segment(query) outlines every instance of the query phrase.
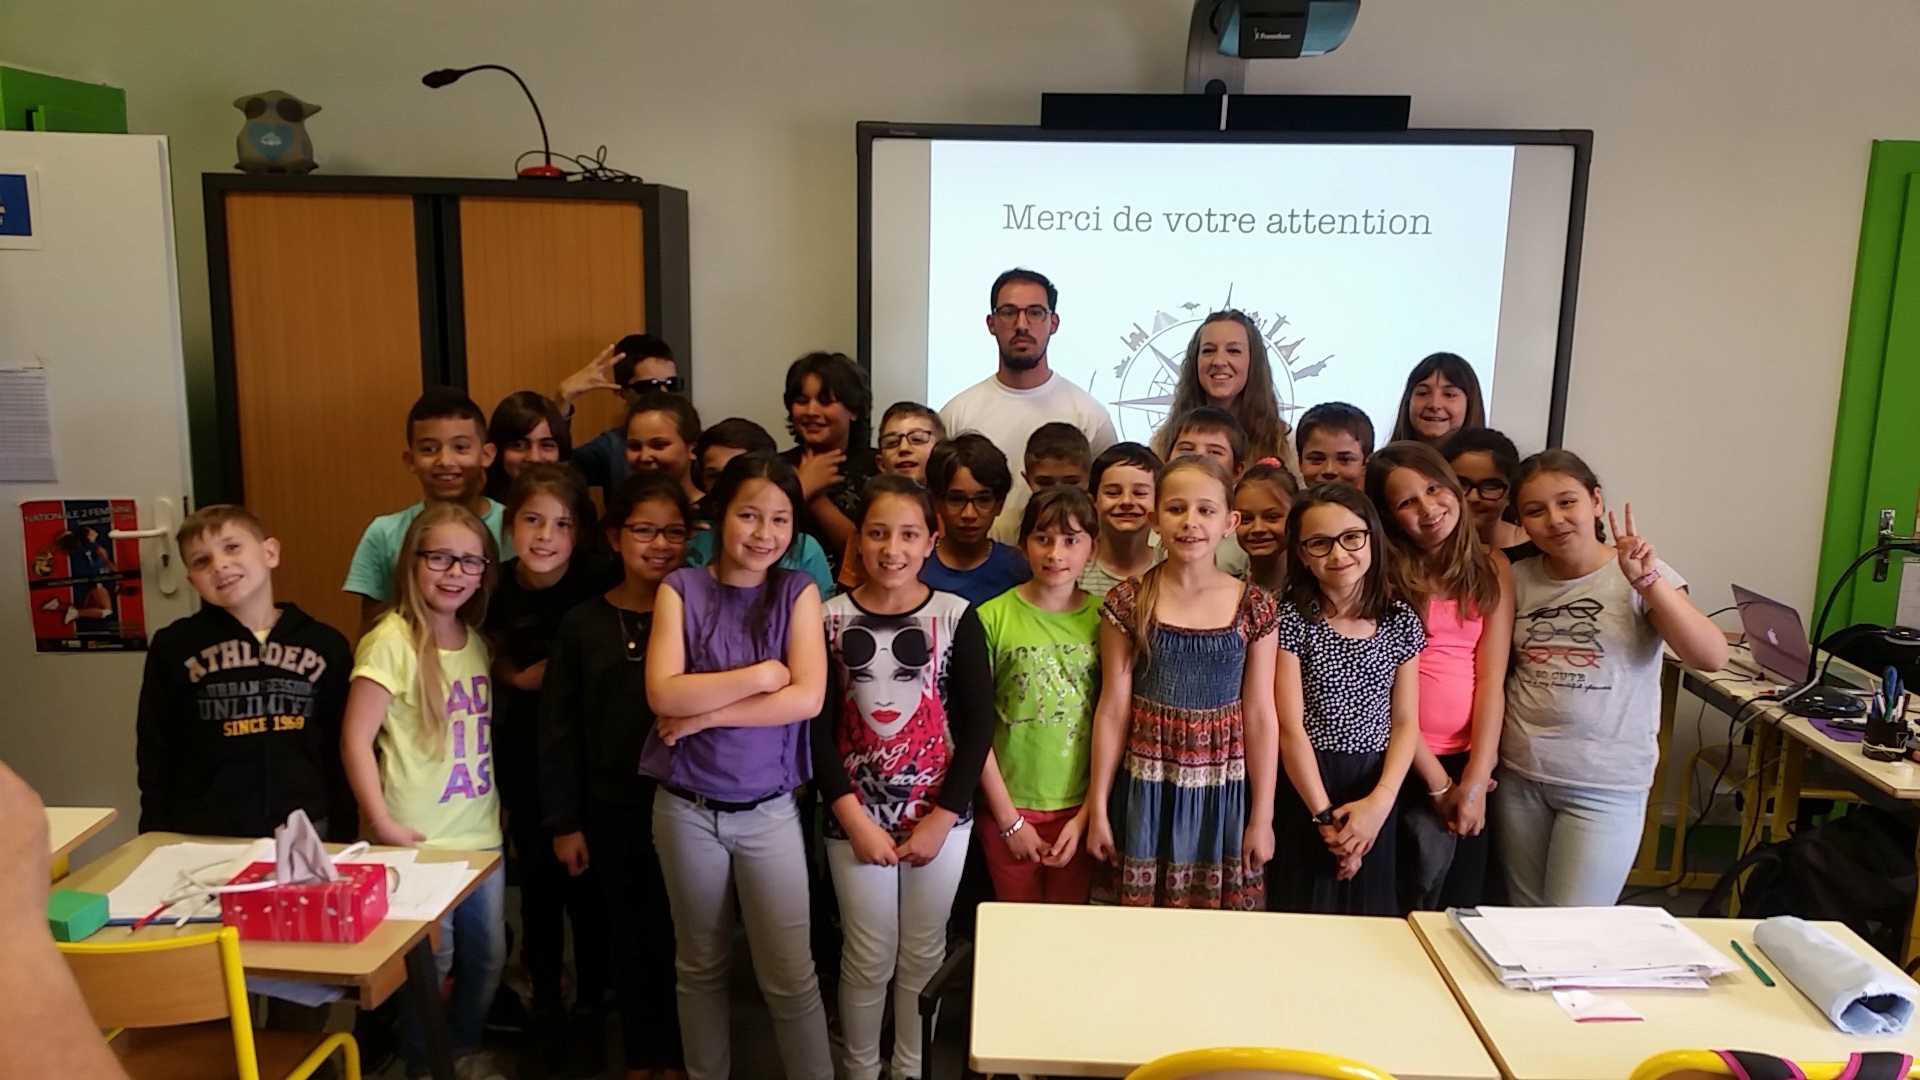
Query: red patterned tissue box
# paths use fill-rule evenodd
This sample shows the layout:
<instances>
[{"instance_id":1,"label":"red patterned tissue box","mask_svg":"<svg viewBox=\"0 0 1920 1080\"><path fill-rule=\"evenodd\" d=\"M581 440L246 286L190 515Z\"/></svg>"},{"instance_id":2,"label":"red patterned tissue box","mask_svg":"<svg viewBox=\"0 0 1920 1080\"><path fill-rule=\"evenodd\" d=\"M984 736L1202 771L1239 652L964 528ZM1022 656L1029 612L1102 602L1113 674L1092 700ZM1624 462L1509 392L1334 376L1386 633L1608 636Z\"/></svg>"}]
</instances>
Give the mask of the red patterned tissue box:
<instances>
[{"instance_id":1,"label":"red patterned tissue box","mask_svg":"<svg viewBox=\"0 0 1920 1080\"><path fill-rule=\"evenodd\" d=\"M388 910L387 867L382 864L348 864L335 866L341 875L339 881L283 885L251 891L222 894L222 923L236 928L242 940L344 943L355 943L366 937L384 918ZM270 879L276 871L274 862L256 862L243 869L228 884L243 884Z\"/></svg>"}]
</instances>

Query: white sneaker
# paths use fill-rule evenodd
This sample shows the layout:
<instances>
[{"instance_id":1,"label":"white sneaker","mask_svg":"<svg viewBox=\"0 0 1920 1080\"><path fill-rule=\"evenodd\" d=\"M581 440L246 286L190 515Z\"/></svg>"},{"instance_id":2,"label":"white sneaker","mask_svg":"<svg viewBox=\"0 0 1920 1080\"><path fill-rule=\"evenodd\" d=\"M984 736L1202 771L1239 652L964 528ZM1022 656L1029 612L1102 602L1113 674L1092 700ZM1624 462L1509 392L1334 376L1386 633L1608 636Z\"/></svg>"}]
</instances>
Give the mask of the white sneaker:
<instances>
[{"instance_id":1,"label":"white sneaker","mask_svg":"<svg viewBox=\"0 0 1920 1080\"><path fill-rule=\"evenodd\" d=\"M78 607L69 607L66 612L64 618L64 623L71 625L79 618L80 613Z\"/></svg>"},{"instance_id":2,"label":"white sneaker","mask_svg":"<svg viewBox=\"0 0 1920 1080\"><path fill-rule=\"evenodd\" d=\"M41 610L50 612L60 610L62 602L58 597L48 599L41 607Z\"/></svg>"},{"instance_id":3,"label":"white sneaker","mask_svg":"<svg viewBox=\"0 0 1920 1080\"><path fill-rule=\"evenodd\" d=\"M481 1051L458 1059L455 1063L455 1074L458 1080L508 1080L499 1069L493 1053L489 1051Z\"/></svg>"}]
</instances>

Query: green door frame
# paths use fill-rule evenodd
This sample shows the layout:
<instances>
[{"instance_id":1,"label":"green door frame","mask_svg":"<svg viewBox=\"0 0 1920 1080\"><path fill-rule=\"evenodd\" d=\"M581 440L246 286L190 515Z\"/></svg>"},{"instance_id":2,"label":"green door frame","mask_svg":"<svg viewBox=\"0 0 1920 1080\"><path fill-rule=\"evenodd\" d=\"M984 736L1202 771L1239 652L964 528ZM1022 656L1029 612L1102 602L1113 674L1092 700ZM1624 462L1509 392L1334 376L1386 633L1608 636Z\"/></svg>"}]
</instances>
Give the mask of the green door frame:
<instances>
[{"instance_id":1,"label":"green door frame","mask_svg":"<svg viewBox=\"0 0 1920 1080\"><path fill-rule=\"evenodd\" d=\"M1820 600L1851 561L1876 543L1881 509L1894 510L1896 535L1916 535L1916 496L1920 494L1920 141L1875 141L1872 149L1835 434L1818 576ZM1863 569L1839 594L1825 632L1858 622L1893 625L1898 594L1898 574L1876 584Z\"/></svg>"}]
</instances>

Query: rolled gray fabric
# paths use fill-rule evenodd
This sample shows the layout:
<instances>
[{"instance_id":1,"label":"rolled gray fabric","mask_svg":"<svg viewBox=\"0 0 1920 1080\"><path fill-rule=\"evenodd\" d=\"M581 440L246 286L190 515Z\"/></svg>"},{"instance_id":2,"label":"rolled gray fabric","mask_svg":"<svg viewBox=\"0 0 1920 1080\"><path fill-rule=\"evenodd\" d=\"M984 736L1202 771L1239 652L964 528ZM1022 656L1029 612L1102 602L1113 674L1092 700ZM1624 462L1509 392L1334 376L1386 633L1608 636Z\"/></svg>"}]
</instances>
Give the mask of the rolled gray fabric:
<instances>
[{"instance_id":1,"label":"rolled gray fabric","mask_svg":"<svg viewBox=\"0 0 1920 1080\"><path fill-rule=\"evenodd\" d=\"M1920 987L1903 974L1888 972L1863 958L1824 930L1794 916L1776 916L1760 922L1754 930L1754 942L1793 985L1820 1009L1841 1031L1857 1035L1895 1034L1905 1030L1920 999Z\"/></svg>"}]
</instances>

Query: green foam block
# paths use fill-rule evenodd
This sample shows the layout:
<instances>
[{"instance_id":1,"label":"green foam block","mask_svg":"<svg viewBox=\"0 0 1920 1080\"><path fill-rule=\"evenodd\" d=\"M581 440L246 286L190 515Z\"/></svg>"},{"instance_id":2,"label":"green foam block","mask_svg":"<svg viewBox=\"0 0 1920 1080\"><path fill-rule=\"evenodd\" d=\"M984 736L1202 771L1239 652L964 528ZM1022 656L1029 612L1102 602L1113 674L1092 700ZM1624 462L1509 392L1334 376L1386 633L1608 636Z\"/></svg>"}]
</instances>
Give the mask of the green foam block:
<instances>
[{"instance_id":1,"label":"green foam block","mask_svg":"<svg viewBox=\"0 0 1920 1080\"><path fill-rule=\"evenodd\" d=\"M49 896L47 912L50 930L55 940L63 942L80 942L107 924L109 916L108 897L103 894L61 889L55 891Z\"/></svg>"}]
</instances>

